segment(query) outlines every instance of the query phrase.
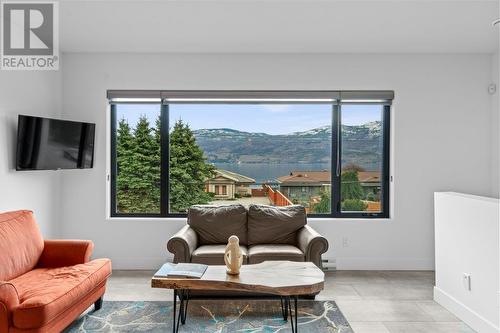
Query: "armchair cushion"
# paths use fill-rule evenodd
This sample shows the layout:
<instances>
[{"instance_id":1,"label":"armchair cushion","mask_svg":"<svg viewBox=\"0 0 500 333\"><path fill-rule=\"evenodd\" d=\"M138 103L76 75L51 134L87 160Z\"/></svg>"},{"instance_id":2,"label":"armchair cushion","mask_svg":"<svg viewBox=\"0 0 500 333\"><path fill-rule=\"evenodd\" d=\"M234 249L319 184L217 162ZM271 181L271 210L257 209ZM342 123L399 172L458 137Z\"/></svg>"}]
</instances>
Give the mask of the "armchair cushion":
<instances>
[{"instance_id":1,"label":"armchair cushion","mask_svg":"<svg viewBox=\"0 0 500 333\"><path fill-rule=\"evenodd\" d=\"M320 268L322 267L321 256L324 253L328 250L329 244L326 238L322 236L311 227L306 224L298 233L298 245L300 249L304 252L306 260L312 262Z\"/></svg>"},{"instance_id":2,"label":"armchair cushion","mask_svg":"<svg viewBox=\"0 0 500 333\"><path fill-rule=\"evenodd\" d=\"M48 268L53 267L57 267L70 266L85 263L89 261L94 246L92 241L84 240L44 240L44 248L38 263L38 267L44 267Z\"/></svg>"},{"instance_id":3,"label":"armchair cushion","mask_svg":"<svg viewBox=\"0 0 500 333\"><path fill-rule=\"evenodd\" d=\"M42 252L44 245L42 236L31 211L27 210L19 210L0 214L0 281L7 281L27 272L35 267Z\"/></svg>"},{"instance_id":4,"label":"armchair cushion","mask_svg":"<svg viewBox=\"0 0 500 333\"><path fill-rule=\"evenodd\" d=\"M185 225L185 226L169 239L167 243L167 247L168 251L174 254L174 263L189 263L191 260L191 256L193 252L198 246L198 238L196 232L189 225Z\"/></svg>"},{"instance_id":5,"label":"armchair cushion","mask_svg":"<svg viewBox=\"0 0 500 333\"><path fill-rule=\"evenodd\" d=\"M111 262L107 259L98 259L87 263L78 265L55 268L37 268L10 281L15 287L19 293L19 300L20 304L13 310L13 323L15 327L22 329L30 329L42 327L62 313L73 307L88 294L92 293L95 289L101 287L111 273Z\"/></svg>"},{"instance_id":6,"label":"armchair cushion","mask_svg":"<svg viewBox=\"0 0 500 333\"><path fill-rule=\"evenodd\" d=\"M247 212L244 206L238 204L236 205L225 205L221 206L203 205L199 205L191 206L188 212L188 224L196 231L200 245L227 244L229 236L234 235L238 236L240 245L247 245Z\"/></svg>"},{"instance_id":7,"label":"armchair cushion","mask_svg":"<svg viewBox=\"0 0 500 333\"><path fill-rule=\"evenodd\" d=\"M248 245L265 244L280 244L297 245L297 231L306 225L306 212L303 206L297 205L282 207L278 207L262 205L250 205L248 212Z\"/></svg>"}]
</instances>

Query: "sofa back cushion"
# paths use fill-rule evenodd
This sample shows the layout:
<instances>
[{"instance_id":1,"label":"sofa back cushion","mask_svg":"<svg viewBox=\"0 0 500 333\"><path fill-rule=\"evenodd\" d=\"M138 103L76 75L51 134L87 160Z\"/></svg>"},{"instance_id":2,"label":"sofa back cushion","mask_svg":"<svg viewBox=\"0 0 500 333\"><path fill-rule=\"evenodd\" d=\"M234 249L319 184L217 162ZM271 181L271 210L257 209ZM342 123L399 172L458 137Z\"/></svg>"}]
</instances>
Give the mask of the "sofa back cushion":
<instances>
[{"instance_id":1,"label":"sofa back cushion","mask_svg":"<svg viewBox=\"0 0 500 333\"><path fill-rule=\"evenodd\" d=\"M245 207L241 205L225 205L221 206L209 205L194 205L188 211L188 223L197 233L199 246L200 245L227 244L229 236L234 235L238 236L241 245L247 245L247 212Z\"/></svg>"},{"instance_id":2,"label":"sofa back cushion","mask_svg":"<svg viewBox=\"0 0 500 333\"><path fill-rule=\"evenodd\" d=\"M23 274L31 270L35 267L44 248L44 242L42 236L31 211L24 210L9 212L0 214L0 280L7 281Z\"/></svg>"},{"instance_id":3,"label":"sofa back cushion","mask_svg":"<svg viewBox=\"0 0 500 333\"><path fill-rule=\"evenodd\" d=\"M306 223L306 215L305 208L299 205L295 205L283 207L278 207L262 205L250 205L248 212L248 245L263 244L282 244L297 245L297 231L303 227Z\"/></svg>"}]
</instances>

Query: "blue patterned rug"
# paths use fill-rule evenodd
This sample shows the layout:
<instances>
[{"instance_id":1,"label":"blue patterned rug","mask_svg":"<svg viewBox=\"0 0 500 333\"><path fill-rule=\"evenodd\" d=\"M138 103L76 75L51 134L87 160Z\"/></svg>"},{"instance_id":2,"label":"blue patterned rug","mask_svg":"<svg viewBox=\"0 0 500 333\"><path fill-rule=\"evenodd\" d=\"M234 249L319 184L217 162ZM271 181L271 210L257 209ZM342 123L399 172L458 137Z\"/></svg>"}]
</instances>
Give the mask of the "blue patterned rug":
<instances>
[{"instance_id":1,"label":"blue patterned rug","mask_svg":"<svg viewBox=\"0 0 500 333\"><path fill-rule=\"evenodd\" d=\"M189 305L186 324L180 326L179 333L185 332L208 333L228 333L232 332L253 333L261 332L266 333L291 332L290 320L284 321L281 313L280 302L271 300L190 300ZM65 330L65 333L104 332L172 332L172 302L115 302L109 301L104 303L102 309L98 311L92 310L81 317ZM348 323L333 301L323 301L299 300L298 316L299 332L330 333L353 333Z\"/></svg>"}]
</instances>

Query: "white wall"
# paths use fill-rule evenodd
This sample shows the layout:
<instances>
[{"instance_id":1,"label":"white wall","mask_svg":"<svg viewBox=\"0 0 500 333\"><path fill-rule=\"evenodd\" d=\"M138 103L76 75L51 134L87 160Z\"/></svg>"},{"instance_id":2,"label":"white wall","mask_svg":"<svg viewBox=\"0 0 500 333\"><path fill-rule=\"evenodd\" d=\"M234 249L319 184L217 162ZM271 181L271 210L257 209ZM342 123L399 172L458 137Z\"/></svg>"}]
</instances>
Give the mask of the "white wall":
<instances>
[{"instance_id":1,"label":"white wall","mask_svg":"<svg viewBox=\"0 0 500 333\"><path fill-rule=\"evenodd\" d=\"M497 91L491 97L491 132L492 136L491 141L491 191L490 195L495 198L499 198L500 174L499 154L500 146L500 139L499 135L500 119L499 97L500 95L499 76L500 72L499 67L499 53L491 55L491 83L496 85Z\"/></svg>"},{"instance_id":2,"label":"white wall","mask_svg":"<svg viewBox=\"0 0 500 333\"><path fill-rule=\"evenodd\" d=\"M434 289L434 299L461 319L477 332L500 332L500 321L499 317L500 297L498 293L500 282L499 268L500 264L499 233L499 200L495 199L454 193L435 193L435 201L436 285ZM471 282L471 288L469 291L463 279L463 273L470 274Z\"/></svg>"},{"instance_id":3,"label":"white wall","mask_svg":"<svg viewBox=\"0 0 500 333\"><path fill-rule=\"evenodd\" d=\"M62 213L61 224L63 237L91 238L95 243L95 255L111 257L115 268L154 268L167 258L165 241L186 222L181 219L174 220L160 219L106 220L106 103L105 94L107 89L374 89L395 90L396 96L393 111L393 148L394 202L392 220L319 220L309 222L329 239L331 248L326 257L337 257L337 269L434 269L433 192L450 190L482 195L491 195L491 99L486 90L491 80L491 57L487 55L261 55L212 55L63 54L63 117L97 123L95 168L77 172L65 171L62 178L61 205ZM347 247L342 247L343 236L348 238Z\"/></svg>"},{"instance_id":4,"label":"white wall","mask_svg":"<svg viewBox=\"0 0 500 333\"><path fill-rule=\"evenodd\" d=\"M54 71L49 72L27 71L0 71L0 78L0 208L0 212L21 209L30 209L34 211L36 218L45 237L56 237L59 231L58 220L60 214L58 197L60 188L59 183L60 175L52 171L15 172L15 157L17 126L17 115L21 114L50 117L60 117L60 72Z\"/></svg>"}]
</instances>

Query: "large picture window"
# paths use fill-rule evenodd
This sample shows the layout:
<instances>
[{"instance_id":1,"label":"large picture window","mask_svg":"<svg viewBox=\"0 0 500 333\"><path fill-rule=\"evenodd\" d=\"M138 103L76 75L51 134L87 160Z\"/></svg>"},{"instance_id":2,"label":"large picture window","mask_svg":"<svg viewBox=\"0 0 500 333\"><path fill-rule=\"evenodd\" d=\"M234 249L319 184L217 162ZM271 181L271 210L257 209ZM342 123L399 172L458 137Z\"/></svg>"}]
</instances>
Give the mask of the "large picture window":
<instances>
[{"instance_id":1,"label":"large picture window","mask_svg":"<svg viewBox=\"0 0 500 333\"><path fill-rule=\"evenodd\" d=\"M111 109L111 217L169 217L184 216L189 206L196 204L220 205L238 203L245 205L260 204L279 206L299 204L304 206L310 217L384 218L389 216L389 136L391 92L361 92L358 97L353 91L344 100L341 92L278 92L274 97L272 92L143 92L109 91Z\"/></svg>"}]
</instances>

